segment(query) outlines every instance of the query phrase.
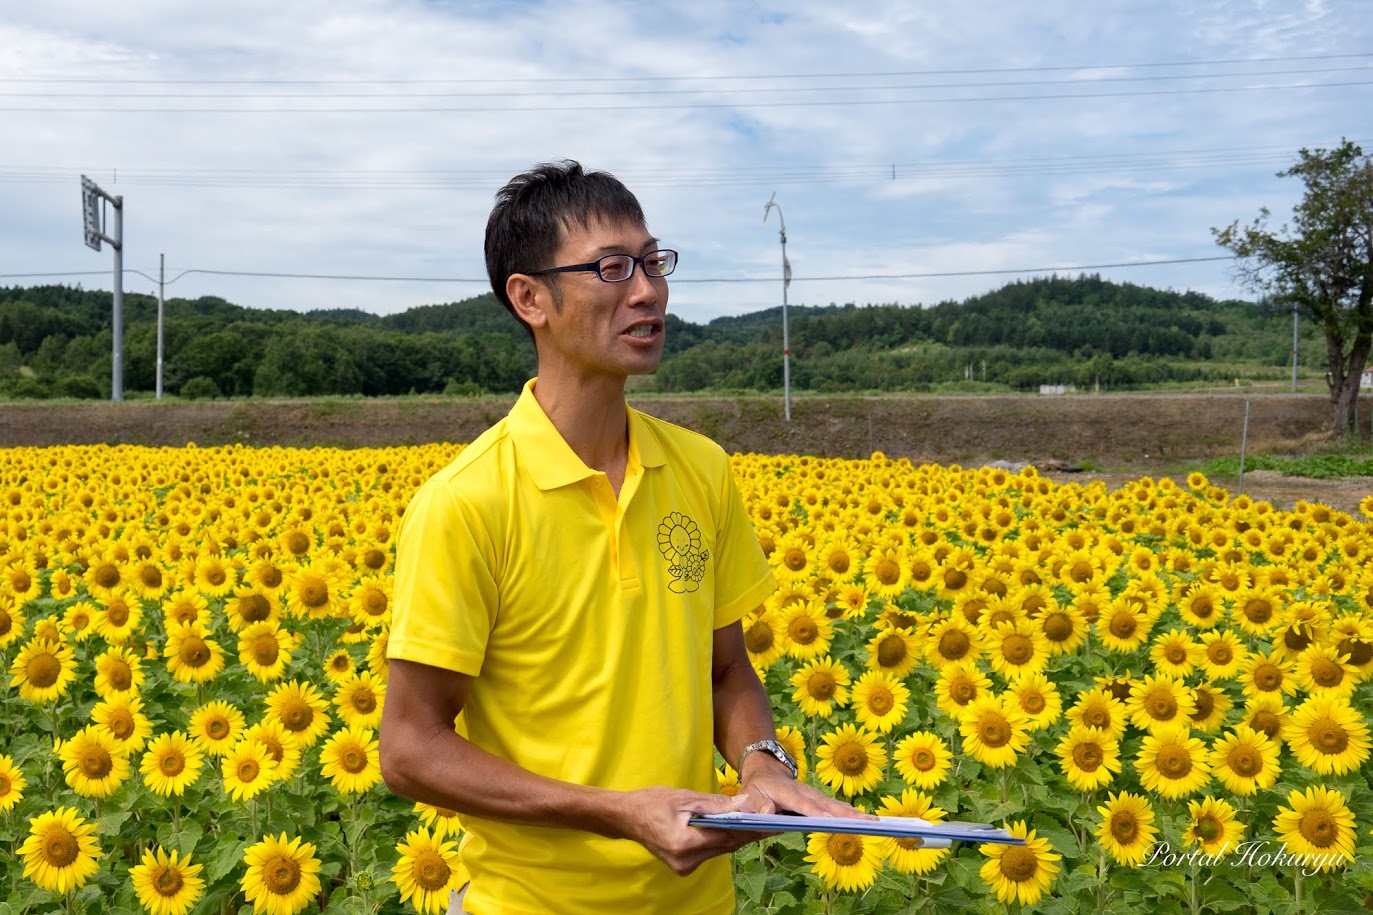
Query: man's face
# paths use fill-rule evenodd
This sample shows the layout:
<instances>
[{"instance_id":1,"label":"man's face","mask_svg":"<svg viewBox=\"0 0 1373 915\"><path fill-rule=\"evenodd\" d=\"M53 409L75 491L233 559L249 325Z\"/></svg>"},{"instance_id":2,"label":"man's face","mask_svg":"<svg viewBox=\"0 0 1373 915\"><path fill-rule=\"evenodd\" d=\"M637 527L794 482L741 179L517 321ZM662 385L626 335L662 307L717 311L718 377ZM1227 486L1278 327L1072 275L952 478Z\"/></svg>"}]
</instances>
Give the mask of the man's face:
<instances>
[{"instance_id":1,"label":"man's face","mask_svg":"<svg viewBox=\"0 0 1373 915\"><path fill-rule=\"evenodd\" d=\"M654 372L661 360L664 338L664 319L668 298L668 286L666 277L648 277L637 263L630 279L616 283L603 282L595 272L572 272L544 278L551 296L561 300L546 310L547 322L539 336L540 372L553 361L578 374L626 376ZM638 258L661 247L643 225L595 220L584 227L567 228L551 267L588 263L610 254L628 254Z\"/></svg>"}]
</instances>

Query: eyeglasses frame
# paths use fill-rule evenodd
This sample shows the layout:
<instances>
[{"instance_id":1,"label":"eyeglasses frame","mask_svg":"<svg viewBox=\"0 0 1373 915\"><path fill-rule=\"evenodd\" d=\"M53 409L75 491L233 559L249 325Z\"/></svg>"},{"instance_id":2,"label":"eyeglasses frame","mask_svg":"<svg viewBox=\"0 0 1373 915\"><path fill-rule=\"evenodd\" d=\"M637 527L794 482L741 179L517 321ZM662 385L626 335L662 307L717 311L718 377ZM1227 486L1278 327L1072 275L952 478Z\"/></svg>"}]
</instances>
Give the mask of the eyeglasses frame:
<instances>
[{"instance_id":1,"label":"eyeglasses frame","mask_svg":"<svg viewBox=\"0 0 1373 915\"><path fill-rule=\"evenodd\" d=\"M645 276L653 279L666 277L675 271L679 257L678 252L672 249L658 249L638 257L624 254L608 254L591 262L529 271L528 275L535 276L556 273L581 272L594 272L602 282L611 283L627 282L633 278L636 267L642 269ZM631 269L624 278L614 280L605 278L601 271L601 263L607 258L630 257L632 262ZM646 259L665 252L671 253L673 261L672 268L665 273L659 274L647 273Z\"/></svg>"}]
</instances>

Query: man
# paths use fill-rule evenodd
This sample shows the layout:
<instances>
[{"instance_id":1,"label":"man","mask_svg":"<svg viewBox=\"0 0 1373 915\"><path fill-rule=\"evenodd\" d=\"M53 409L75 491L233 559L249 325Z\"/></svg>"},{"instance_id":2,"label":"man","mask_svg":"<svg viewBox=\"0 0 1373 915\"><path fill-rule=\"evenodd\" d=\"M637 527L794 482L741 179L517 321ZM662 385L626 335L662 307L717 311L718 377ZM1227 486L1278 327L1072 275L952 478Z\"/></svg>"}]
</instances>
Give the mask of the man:
<instances>
[{"instance_id":1,"label":"man","mask_svg":"<svg viewBox=\"0 0 1373 915\"><path fill-rule=\"evenodd\" d=\"M506 184L488 221L485 250L494 291L535 340L539 370L511 412L423 486L406 511L398 537L390 674L381 735L382 774L395 794L462 812L466 832L460 853L471 879L449 911L517 913L733 912L735 900L727 854L759 836L687 826L690 814L746 810L849 816L862 815L796 780L790 759L777 743L767 696L747 658L739 620L776 588L721 450L711 440L628 409L623 395L627 376L655 371L662 355L668 283L678 256L649 234L639 202L616 178L566 162L539 166ZM742 790L734 799L715 794L712 745L741 770Z\"/></svg>"}]
</instances>

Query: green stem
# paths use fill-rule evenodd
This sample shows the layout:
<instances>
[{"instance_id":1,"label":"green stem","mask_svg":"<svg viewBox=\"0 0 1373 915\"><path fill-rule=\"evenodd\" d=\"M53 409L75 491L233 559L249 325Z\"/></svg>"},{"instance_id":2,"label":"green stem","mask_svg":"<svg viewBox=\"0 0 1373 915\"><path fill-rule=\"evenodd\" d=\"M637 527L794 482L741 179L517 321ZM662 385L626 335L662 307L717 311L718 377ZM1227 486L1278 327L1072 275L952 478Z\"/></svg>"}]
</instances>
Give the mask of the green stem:
<instances>
[{"instance_id":1,"label":"green stem","mask_svg":"<svg viewBox=\"0 0 1373 915\"><path fill-rule=\"evenodd\" d=\"M1303 876L1300 864L1294 871L1294 888L1295 908L1298 913L1303 912L1303 896L1302 892L1303 884Z\"/></svg>"},{"instance_id":2,"label":"green stem","mask_svg":"<svg viewBox=\"0 0 1373 915\"><path fill-rule=\"evenodd\" d=\"M256 797L250 798L251 838L255 841L259 838L258 829L258 822L257 801Z\"/></svg>"},{"instance_id":3,"label":"green stem","mask_svg":"<svg viewBox=\"0 0 1373 915\"><path fill-rule=\"evenodd\" d=\"M1010 776L1009 767L1003 766L1000 771L1000 790L1001 804L1007 804L1009 795L1009 780Z\"/></svg>"},{"instance_id":4,"label":"green stem","mask_svg":"<svg viewBox=\"0 0 1373 915\"><path fill-rule=\"evenodd\" d=\"M1194 857L1190 867L1190 910L1193 915L1200 915L1201 910L1199 896L1199 877L1198 873L1199 867Z\"/></svg>"}]
</instances>

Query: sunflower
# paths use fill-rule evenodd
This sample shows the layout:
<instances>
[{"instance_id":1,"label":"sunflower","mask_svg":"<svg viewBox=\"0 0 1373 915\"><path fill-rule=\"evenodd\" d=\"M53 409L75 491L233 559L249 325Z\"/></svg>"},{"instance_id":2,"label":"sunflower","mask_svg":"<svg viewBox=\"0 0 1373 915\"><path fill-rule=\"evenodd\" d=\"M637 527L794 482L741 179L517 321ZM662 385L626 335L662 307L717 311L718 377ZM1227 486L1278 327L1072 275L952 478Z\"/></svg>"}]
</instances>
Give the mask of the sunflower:
<instances>
[{"instance_id":1,"label":"sunflower","mask_svg":"<svg viewBox=\"0 0 1373 915\"><path fill-rule=\"evenodd\" d=\"M1117 598L1101 613L1096 623L1097 635L1103 646L1109 651L1125 654L1132 653L1147 640L1151 623L1143 617L1135 606Z\"/></svg>"},{"instance_id":2,"label":"sunflower","mask_svg":"<svg viewBox=\"0 0 1373 915\"><path fill-rule=\"evenodd\" d=\"M1154 731L1164 728L1190 724L1196 706L1193 691L1180 681L1166 675L1156 677L1151 675L1135 685L1125 708L1133 724L1140 729Z\"/></svg>"},{"instance_id":3,"label":"sunflower","mask_svg":"<svg viewBox=\"0 0 1373 915\"><path fill-rule=\"evenodd\" d=\"M4 585L16 604L22 604L40 595L41 583L36 566L31 559L20 557L11 560L0 569L0 585Z\"/></svg>"},{"instance_id":4,"label":"sunflower","mask_svg":"<svg viewBox=\"0 0 1373 915\"><path fill-rule=\"evenodd\" d=\"M75 642L84 642L96 631L94 623L97 609L90 601L79 601L66 609L62 615L62 627L65 634Z\"/></svg>"},{"instance_id":5,"label":"sunflower","mask_svg":"<svg viewBox=\"0 0 1373 915\"><path fill-rule=\"evenodd\" d=\"M1157 671L1172 677L1181 678L1187 676L1200 663L1202 656L1202 648L1187 631L1174 629L1155 637L1149 656Z\"/></svg>"},{"instance_id":6,"label":"sunflower","mask_svg":"<svg viewBox=\"0 0 1373 915\"><path fill-rule=\"evenodd\" d=\"M1123 736L1128 720L1125 704L1118 699L1106 688L1098 686L1079 694L1074 704L1067 710L1066 717L1072 725L1099 729L1117 739Z\"/></svg>"},{"instance_id":7,"label":"sunflower","mask_svg":"<svg viewBox=\"0 0 1373 915\"><path fill-rule=\"evenodd\" d=\"M1108 785L1121 770L1118 740L1105 731L1074 725L1058 744L1055 751L1061 761L1061 768L1068 782L1080 791L1086 792Z\"/></svg>"},{"instance_id":8,"label":"sunflower","mask_svg":"<svg viewBox=\"0 0 1373 915\"><path fill-rule=\"evenodd\" d=\"M1231 629L1206 631L1200 635L1202 652L1198 664L1208 677L1215 679L1228 679L1234 676L1248 655L1248 650Z\"/></svg>"},{"instance_id":9,"label":"sunflower","mask_svg":"<svg viewBox=\"0 0 1373 915\"><path fill-rule=\"evenodd\" d=\"M104 699L130 694L137 694L145 681L141 658L133 651L123 646L112 646L95 659L96 674L94 682L94 688L97 695Z\"/></svg>"},{"instance_id":10,"label":"sunflower","mask_svg":"<svg viewBox=\"0 0 1373 915\"><path fill-rule=\"evenodd\" d=\"M946 666L941 672L935 684L936 705L948 715L956 720L961 718L966 707L978 698L986 695L991 688L991 680L974 664L961 663Z\"/></svg>"},{"instance_id":11,"label":"sunflower","mask_svg":"<svg viewBox=\"0 0 1373 915\"><path fill-rule=\"evenodd\" d=\"M1322 775L1340 775L1358 768L1368 759L1370 750L1369 729L1364 717L1341 696L1329 695L1309 698L1299 706L1286 723L1282 735L1289 748L1302 765Z\"/></svg>"},{"instance_id":12,"label":"sunflower","mask_svg":"<svg viewBox=\"0 0 1373 915\"><path fill-rule=\"evenodd\" d=\"M18 686L20 699L37 704L47 704L66 694L75 674L75 663L71 646L66 641L53 641L36 637L24 645L10 665L9 671L11 675L10 686Z\"/></svg>"},{"instance_id":13,"label":"sunflower","mask_svg":"<svg viewBox=\"0 0 1373 915\"><path fill-rule=\"evenodd\" d=\"M1205 733L1213 733L1221 727L1234 704L1226 691L1213 683L1203 681L1192 689L1195 706L1191 720L1192 727Z\"/></svg>"},{"instance_id":14,"label":"sunflower","mask_svg":"<svg viewBox=\"0 0 1373 915\"><path fill-rule=\"evenodd\" d=\"M974 700L965 707L960 724L960 732L964 739L964 748L979 762L991 768L1001 768L1015 765L1018 755L1028 746L1029 734L1026 718L1019 710L1014 701L995 696L987 695Z\"/></svg>"},{"instance_id":15,"label":"sunflower","mask_svg":"<svg viewBox=\"0 0 1373 915\"><path fill-rule=\"evenodd\" d=\"M1017 821L1006 828L1010 835L1026 839L1026 844L1022 846L992 843L982 844L979 849L987 858L980 870L981 878L1002 903L1017 902L1027 905L1037 902L1051 886L1060 867L1057 863L1062 856L1054 852L1046 839L1038 838L1034 830L1028 830L1024 821Z\"/></svg>"},{"instance_id":16,"label":"sunflower","mask_svg":"<svg viewBox=\"0 0 1373 915\"><path fill-rule=\"evenodd\" d=\"M1055 656L1076 651L1086 639L1088 630L1086 618L1076 604L1054 606L1032 617L1033 622L1043 635L1049 646L1051 654Z\"/></svg>"},{"instance_id":17,"label":"sunflower","mask_svg":"<svg viewBox=\"0 0 1373 915\"><path fill-rule=\"evenodd\" d=\"M342 599L341 590L344 584L346 570L341 562L335 559L313 559L306 565L302 565L288 576L285 589L287 610L294 616L318 619L331 615Z\"/></svg>"},{"instance_id":18,"label":"sunflower","mask_svg":"<svg viewBox=\"0 0 1373 915\"><path fill-rule=\"evenodd\" d=\"M804 661L826 654L833 636L833 624L827 615L823 600L813 598L804 602L793 603L782 612L780 621L784 635L784 650L788 656Z\"/></svg>"},{"instance_id":19,"label":"sunflower","mask_svg":"<svg viewBox=\"0 0 1373 915\"><path fill-rule=\"evenodd\" d=\"M356 727L375 728L379 727L386 688L385 683L378 680L368 670L348 677L339 683L332 700L344 724Z\"/></svg>"},{"instance_id":20,"label":"sunflower","mask_svg":"<svg viewBox=\"0 0 1373 915\"><path fill-rule=\"evenodd\" d=\"M328 728L330 720L326 702L313 684L294 681L276 686L266 699L268 714L280 722L302 748L313 746Z\"/></svg>"},{"instance_id":21,"label":"sunflower","mask_svg":"<svg viewBox=\"0 0 1373 915\"><path fill-rule=\"evenodd\" d=\"M208 624L210 617L208 601L200 594L193 591L177 591L167 596L163 602L162 613L168 629L178 626L191 626Z\"/></svg>"},{"instance_id":22,"label":"sunflower","mask_svg":"<svg viewBox=\"0 0 1373 915\"><path fill-rule=\"evenodd\" d=\"M1111 794L1107 803L1096 809L1103 819L1097 828L1098 841L1116 863L1133 867L1142 864L1158 833L1154 826L1155 814L1147 797L1122 791L1118 794Z\"/></svg>"},{"instance_id":23,"label":"sunflower","mask_svg":"<svg viewBox=\"0 0 1373 915\"><path fill-rule=\"evenodd\" d=\"M275 592L249 584L237 586L225 603L225 615L231 629L234 633L240 633L245 628L255 623L279 621L282 609Z\"/></svg>"},{"instance_id":24,"label":"sunflower","mask_svg":"<svg viewBox=\"0 0 1373 915\"><path fill-rule=\"evenodd\" d=\"M715 770L717 793L729 797L737 796L741 787L739 775L730 765L726 764L721 768Z\"/></svg>"},{"instance_id":25,"label":"sunflower","mask_svg":"<svg viewBox=\"0 0 1373 915\"><path fill-rule=\"evenodd\" d=\"M224 651L219 643L208 637L208 632L202 623L180 626L172 626L162 655L167 659L167 668L178 682L202 684L212 680L224 669Z\"/></svg>"},{"instance_id":26,"label":"sunflower","mask_svg":"<svg viewBox=\"0 0 1373 915\"><path fill-rule=\"evenodd\" d=\"M315 855L316 847L298 838L288 839L284 832L278 837L268 836L245 850L244 859L247 868L241 879L241 887L248 901L252 903L255 913L268 913L272 915L295 915L307 906L320 890L319 874L321 862Z\"/></svg>"},{"instance_id":27,"label":"sunflower","mask_svg":"<svg viewBox=\"0 0 1373 915\"><path fill-rule=\"evenodd\" d=\"M30 819L29 835L18 850L24 861L24 876L45 890L62 894L81 888L98 869L102 851L98 839L94 834L96 825L83 819L74 808L62 807Z\"/></svg>"},{"instance_id":28,"label":"sunflower","mask_svg":"<svg viewBox=\"0 0 1373 915\"><path fill-rule=\"evenodd\" d=\"M742 627L745 646L751 663L760 676L783 654L784 644L784 631L776 612L761 610L746 614L742 622Z\"/></svg>"},{"instance_id":29,"label":"sunflower","mask_svg":"<svg viewBox=\"0 0 1373 915\"><path fill-rule=\"evenodd\" d=\"M108 595L120 587L124 582L124 565L108 557L92 557L83 577L87 587L88 593L99 598Z\"/></svg>"},{"instance_id":30,"label":"sunflower","mask_svg":"<svg viewBox=\"0 0 1373 915\"><path fill-rule=\"evenodd\" d=\"M220 555L208 554L199 559L196 563L191 577L194 583L194 588L206 597L213 598L221 597L231 592L237 584L237 570L232 562Z\"/></svg>"},{"instance_id":31,"label":"sunflower","mask_svg":"<svg viewBox=\"0 0 1373 915\"><path fill-rule=\"evenodd\" d=\"M817 748L817 760L816 772L824 783L848 796L868 791L881 780L887 760L886 750L876 742L873 735L849 723L823 736L823 745Z\"/></svg>"},{"instance_id":32,"label":"sunflower","mask_svg":"<svg viewBox=\"0 0 1373 915\"><path fill-rule=\"evenodd\" d=\"M881 733L887 733L905 718L910 692L895 676L879 671L871 670L864 673L854 685L852 692L852 701L859 724Z\"/></svg>"},{"instance_id":33,"label":"sunflower","mask_svg":"<svg viewBox=\"0 0 1373 915\"><path fill-rule=\"evenodd\" d=\"M7 600L0 596L0 649L6 648L23 634L27 621L25 614L16 607L7 605Z\"/></svg>"},{"instance_id":34,"label":"sunflower","mask_svg":"<svg viewBox=\"0 0 1373 915\"><path fill-rule=\"evenodd\" d=\"M1243 840L1244 825L1236 820L1237 810L1225 800L1207 796L1200 801L1189 801L1188 808L1190 819L1182 835L1187 844L1196 846L1203 854L1213 858L1225 855L1237 848Z\"/></svg>"},{"instance_id":35,"label":"sunflower","mask_svg":"<svg viewBox=\"0 0 1373 915\"><path fill-rule=\"evenodd\" d=\"M126 644L138 636L143 619L143 612L140 599L120 592L107 597L103 604L95 607L93 629L110 645Z\"/></svg>"},{"instance_id":36,"label":"sunflower","mask_svg":"<svg viewBox=\"0 0 1373 915\"><path fill-rule=\"evenodd\" d=\"M1337 648L1331 645L1313 644L1297 655L1294 676L1310 696L1332 695L1347 698L1351 696L1360 679L1358 671L1349 662L1348 656L1339 653Z\"/></svg>"},{"instance_id":37,"label":"sunflower","mask_svg":"<svg viewBox=\"0 0 1373 915\"><path fill-rule=\"evenodd\" d=\"M827 889L837 889L843 892L855 892L864 890L873 885L882 866L883 841L878 837L850 834L813 833L807 837L807 853L805 860L812 864L812 870L821 880Z\"/></svg>"},{"instance_id":38,"label":"sunflower","mask_svg":"<svg viewBox=\"0 0 1373 915\"><path fill-rule=\"evenodd\" d=\"M295 740L276 719L269 718L265 719L242 731L241 739L259 744L266 749L272 760L274 766L272 774L276 781L285 780L295 773L301 761L301 752Z\"/></svg>"},{"instance_id":39,"label":"sunflower","mask_svg":"<svg viewBox=\"0 0 1373 915\"><path fill-rule=\"evenodd\" d=\"M281 677L291 660L292 635L270 620L250 624L239 632L238 653L240 661L253 677L263 683L273 682Z\"/></svg>"},{"instance_id":40,"label":"sunflower","mask_svg":"<svg viewBox=\"0 0 1373 915\"><path fill-rule=\"evenodd\" d=\"M131 561L128 571L128 584L132 591L141 599L158 600L169 591L176 579L163 564L150 557Z\"/></svg>"},{"instance_id":41,"label":"sunflower","mask_svg":"<svg viewBox=\"0 0 1373 915\"><path fill-rule=\"evenodd\" d=\"M257 741L241 738L221 759L222 776L225 792L235 801L243 801L251 799L271 785L276 779L272 757L267 748Z\"/></svg>"},{"instance_id":42,"label":"sunflower","mask_svg":"<svg viewBox=\"0 0 1373 915\"><path fill-rule=\"evenodd\" d=\"M907 628L889 628L878 632L867 644L868 656L867 665L869 669L877 669L898 677L904 677L913 670L921 655L913 632Z\"/></svg>"},{"instance_id":43,"label":"sunflower","mask_svg":"<svg viewBox=\"0 0 1373 915\"><path fill-rule=\"evenodd\" d=\"M934 577L939 597L946 599L953 599L971 587L973 582L972 573L978 564L978 557L973 551L965 547L957 547L944 556Z\"/></svg>"},{"instance_id":44,"label":"sunflower","mask_svg":"<svg viewBox=\"0 0 1373 915\"><path fill-rule=\"evenodd\" d=\"M339 683L355 671L355 663L351 654L347 648L339 648L330 654L326 659L323 666L323 670L327 678L334 683Z\"/></svg>"},{"instance_id":45,"label":"sunflower","mask_svg":"<svg viewBox=\"0 0 1373 915\"><path fill-rule=\"evenodd\" d=\"M360 727L345 726L327 740L321 750L322 774L330 779L335 789L344 794L361 793L367 791L382 779L378 754L378 742L372 730Z\"/></svg>"},{"instance_id":46,"label":"sunflower","mask_svg":"<svg viewBox=\"0 0 1373 915\"><path fill-rule=\"evenodd\" d=\"M1281 741L1284 730L1290 717L1290 713L1280 696L1261 695L1248 701L1244 707L1244 716L1241 723L1268 736L1271 740Z\"/></svg>"},{"instance_id":47,"label":"sunflower","mask_svg":"<svg viewBox=\"0 0 1373 915\"><path fill-rule=\"evenodd\" d=\"M1281 607L1286 599L1284 592L1279 588L1268 583L1239 592L1234 596L1234 608L1231 615L1234 620L1246 633L1257 636L1266 636L1278 622Z\"/></svg>"},{"instance_id":48,"label":"sunflower","mask_svg":"<svg viewBox=\"0 0 1373 915\"><path fill-rule=\"evenodd\" d=\"M862 565L854 543L843 537L836 537L826 541L819 549L819 569L821 573L837 583L844 584L853 581L862 569Z\"/></svg>"},{"instance_id":49,"label":"sunflower","mask_svg":"<svg viewBox=\"0 0 1373 915\"><path fill-rule=\"evenodd\" d=\"M245 722L244 716L236 707L224 700L216 700L201 706L192 713L189 725L190 738L203 750L217 757L224 757L239 739Z\"/></svg>"},{"instance_id":50,"label":"sunflower","mask_svg":"<svg viewBox=\"0 0 1373 915\"><path fill-rule=\"evenodd\" d=\"M115 696L97 703L91 711L92 722L114 737L121 751L127 754L140 750L152 732L151 721L142 713L143 703L136 695Z\"/></svg>"},{"instance_id":51,"label":"sunflower","mask_svg":"<svg viewBox=\"0 0 1373 915\"><path fill-rule=\"evenodd\" d=\"M128 758L112 734L89 724L68 740L60 743L57 749L62 763L67 784L81 797L101 799L108 797L126 781L130 773Z\"/></svg>"},{"instance_id":52,"label":"sunflower","mask_svg":"<svg viewBox=\"0 0 1373 915\"><path fill-rule=\"evenodd\" d=\"M392 599L390 579L372 575L357 580L348 599L347 608L354 621L363 621L370 629L383 625L389 625L391 614L391 603Z\"/></svg>"},{"instance_id":53,"label":"sunflower","mask_svg":"<svg viewBox=\"0 0 1373 915\"><path fill-rule=\"evenodd\" d=\"M814 551L814 546L797 532L790 532L785 534L777 541L776 546L770 557L779 581L786 583L801 582L813 576L816 570L817 560Z\"/></svg>"},{"instance_id":54,"label":"sunflower","mask_svg":"<svg viewBox=\"0 0 1373 915\"><path fill-rule=\"evenodd\" d=\"M434 839L438 840L448 836L458 836L462 830L460 815L456 810L431 805L421 802L416 802L411 810L419 816L424 826L432 831Z\"/></svg>"},{"instance_id":55,"label":"sunflower","mask_svg":"<svg viewBox=\"0 0 1373 915\"><path fill-rule=\"evenodd\" d=\"M149 742L140 763L140 772L147 787L160 796L183 795L186 789L198 779L203 767L203 754L199 747L182 730L154 736Z\"/></svg>"},{"instance_id":56,"label":"sunflower","mask_svg":"<svg viewBox=\"0 0 1373 915\"><path fill-rule=\"evenodd\" d=\"M16 806L23 796L24 790L28 785L21 769L17 766L12 757L6 754L0 754L0 813L4 813Z\"/></svg>"},{"instance_id":57,"label":"sunflower","mask_svg":"<svg viewBox=\"0 0 1373 915\"><path fill-rule=\"evenodd\" d=\"M925 657L938 670L949 664L964 662L975 662L981 657L984 646L976 628L959 615L949 618L941 619L931 624L924 638Z\"/></svg>"},{"instance_id":58,"label":"sunflower","mask_svg":"<svg viewBox=\"0 0 1373 915\"><path fill-rule=\"evenodd\" d=\"M1304 792L1295 788L1287 795L1288 806L1280 806L1273 822L1274 831L1291 853L1302 856L1304 865L1321 871L1337 869L1352 860L1356 839L1355 819L1341 792L1321 786L1311 786Z\"/></svg>"},{"instance_id":59,"label":"sunflower","mask_svg":"<svg viewBox=\"0 0 1373 915\"><path fill-rule=\"evenodd\" d=\"M793 700L808 717L830 718L836 705L843 706L849 702L850 674L846 668L826 655L807 662L789 680L794 689Z\"/></svg>"},{"instance_id":60,"label":"sunflower","mask_svg":"<svg viewBox=\"0 0 1373 915\"><path fill-rule=\"evenodd\" d=\"M189 856L180 856L176 850L167 853L161 846L144 850L141 863L129 869L129 875L140 903L150 915L186 915L203 894L204 882L200 875L204 865L191 863Z\"/></svg>"},{"instance_id":61,"label":"sunflower","mask_svg":"<svg viewBox=\"0 0 1373 915\"><path fill-rule=\"evenodd\" d=\"M1135 763L1142 787L1170 799L1176 799L1198 791L1210 781L1210 768L1205 748L1200 739L1190 736L1190 731L1183 727L1162 727L1146 735L1137 754Z\"/></svg>"},{"instance_id":62,"label":"sunflower","mask_svg":"<svg viewBox=\"0 0 1373 915\"><path fill-rule=\"evenodd\" d=\"M780 726L776 728L777 739L792 757L798 768L797 780L805 781L808 771L808 766L806 740L802 732L792 726Z\"/></svg>"},{"instance_id":63,"label":"sunflower","mask_svg":"<svg viewBox=\"0 0 1373 915\"><path fill-rule=\"evenodd\" d=\"M880 843L882 856L894 871L903 874L925 874L937 867L951 853L948 848L924 848L922 838L886 838ZM906 789L899 798L888 796L883 797L876 812L880 816L922 819L932 823L943 821L947 815L944 810L934 805L930 797L920 792Z\"/></svg>"},{"instance_id":64,"label":"sunflower","mask_svg":"<svg viewBox=\"0 0 1373 915\"><path fill-rule=\"evenodd\" d=\"M1026 674L1012 679L1008 685L1007 692L1027 719L1027 729L1032 732L1038 731L1048 727L1058 720L1062 713L1062 701L1056 686L1042 672Z\"/></svg>"},{"instance_id":65,"label":"sunflower","mask_svg":"<svg viewBox=\"0 0 1373 915\"><path fill-rule=\"evenodd\" d=\"M427 829L421 828L408 833L403 841L395 846L400 858L393 867L391 880L400 890L400 903L412 902L416 911L422 915L436 915L448 910L450 891L459 890L469 879L465 867L461 864L455 843L443 841L444 833L430 833Z\"/></svg>"},{"instance_id":66,"label":"sunflower","mask_svg":"<svg viewBox=\"0 0 1373 915\"><path fill-rule=\"evenodd\" d=\"M384 628L373 637L367 652L366 662L368 667L379 680L386 681L389 671L389 662L387 656L389 641L389 629Z\"/></svg>"}]
</instances>

